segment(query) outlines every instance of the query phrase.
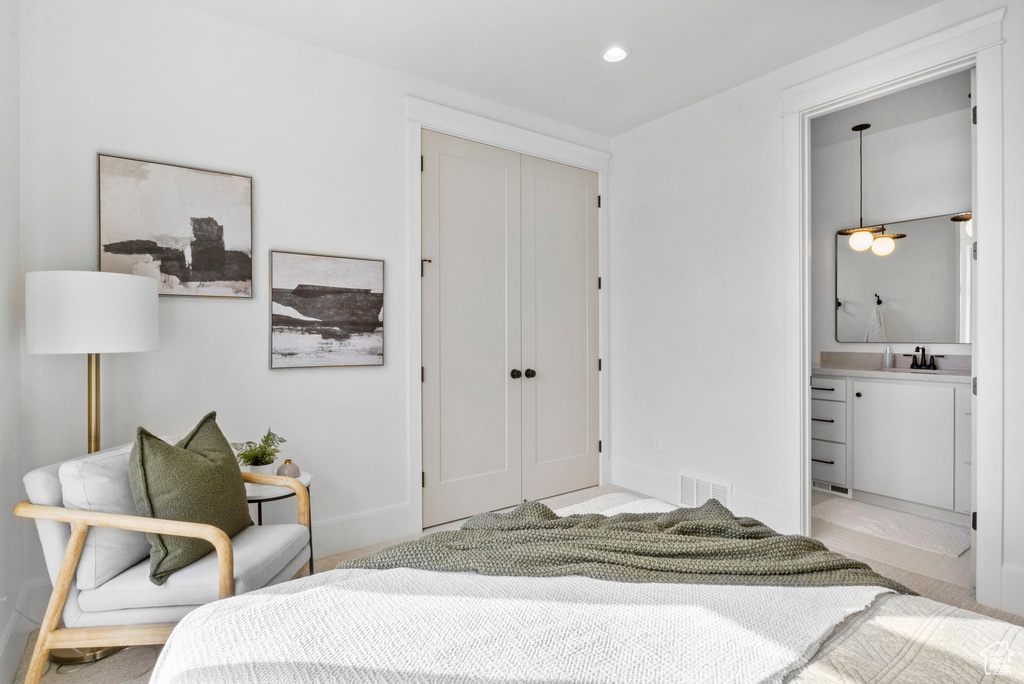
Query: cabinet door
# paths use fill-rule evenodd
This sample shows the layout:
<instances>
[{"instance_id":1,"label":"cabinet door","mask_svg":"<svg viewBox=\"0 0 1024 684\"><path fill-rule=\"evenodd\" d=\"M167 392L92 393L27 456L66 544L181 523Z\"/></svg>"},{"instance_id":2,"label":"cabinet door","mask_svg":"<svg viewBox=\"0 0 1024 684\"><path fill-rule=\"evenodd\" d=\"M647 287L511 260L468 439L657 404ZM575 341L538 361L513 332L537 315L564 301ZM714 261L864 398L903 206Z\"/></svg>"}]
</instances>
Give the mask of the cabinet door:
<instances>
[{"instance_id":1,"label":"cabinet door","mask_svg":"<svg viewBox=\"0 0 1024 684\"><path fill-rule=\"evenodd\" d=\"M532 371L523 378L523 416L522 467L523 497L532 500L599 484L598 266L597 173L523 155L522 160L522 259L523 365Z\"/></svg>"},{"instance_id":2,"label":"cabinet door","mask_svg":"<svg viewBox=\"0 0 1024 684\"><path fill-rule=\"evenodd\" d=\"M879 382L855 382L854 386L853 433L853 469L855 489L950 510L954 504L954 388L948 387Z\"/></svg>"}]
</instances>

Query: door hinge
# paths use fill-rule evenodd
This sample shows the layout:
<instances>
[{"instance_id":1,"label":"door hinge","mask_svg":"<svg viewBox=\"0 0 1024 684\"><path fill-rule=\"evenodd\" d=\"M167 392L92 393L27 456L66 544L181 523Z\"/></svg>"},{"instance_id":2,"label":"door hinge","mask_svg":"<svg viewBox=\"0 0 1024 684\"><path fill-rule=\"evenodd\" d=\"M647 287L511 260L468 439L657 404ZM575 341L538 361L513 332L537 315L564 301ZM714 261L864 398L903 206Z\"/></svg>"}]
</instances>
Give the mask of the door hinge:
<instances>
[{"instance_id":1,"label":"door hinge","mask_svg":"<svg viewBox=\"0 0 1024 684\"><path fill-rule=\"evenodd\" d=\"M977 106L972 107L972 123L977 126Z\"/></svg>"},{"instance_id":2,"label":"door hinge","mask_svg":"<svg viewBox=\"0 0 1024 684\"><path fill-rule=\"evenodd\" d=\"M602 279L600 276L598 279L598 289L600 290L602 287Z\"/></svg>"},{"instance_id":3,"label":"door hinge","mask_svg":"<svg viewBox=\"0 0 1024 684\"><path fill-rule=\"evenodd\" d=\"M421 383L425 382L425 367L421 366Z\"/></svg>"},{"instance_id":4,"label":"door hinge","mask_svg":"<svg viewBox=\"0 0 1024 684\"><path fill-rule=\"evenodd\" d=\"M977 241L975 241L972 246L972 256L973 260L977 261Z\"/></svg>"},{"instance_id":5,"label":"door hinge","mask_svg":"<svg viewBox=\"0 0 1024 684\"><path fill-rule=\"evenodd\" d=\"M603 441L599 440L599 447L598 449L599 453L602 452L603 448L602 442Z\"/></svg>"},{"instance_id":6,"label":"door hinge","mask_svg":"<svg viewBox=\"0 0 1024 684\"><path fill-rule=\"evenodd\" d=\"M425 471L421 471L421 488L425 488Z\"/></svg>"},{"instance_id":7,"label":"door hinge","mask_svg":"<svg viewBox=\"0 0 1024 684\"><path fill-rule=\"evenodd\" d=\"M972 391L973 395L977 396L978 392L977 387L977 377L972 378Z\"/></svg>"},{"instance_id":8,"label":"door hinge","mask_svg":"<svg viewBox=\"0 0 1024 684\"><path fill-rule=\"evenodd\" d=\"M598 195L597 198L597 204L598 208L601 208L602 206L602 202L601 195Z\"/></svg>"},{"instance_id":9,"label":"door hinge","mask_svg":"<svg viewBox=\"0 0 1024 684\"><path fill-rule=\"evenodd\" d=\"M977 531L977 512L972 512L972 519L971 526L972 530Z\"/></svg>"},{"instance_id":10,"label":"door hinge","mask_svg":"<svg viewBox=\"0 0 1024 684\"><path fill-rule=\"evenodd\" d=\"M425 167L424 157L425 156L421 155L421 173L423 172Z\"/></svg>"},{"instance_id":11,"label":"door hinge","mask_svg":"<svg viewBox=\"0 0 1024 684\"><path fill-rule=\"evenodd\" d=\"M598 369L600 372L602 369L602 359L599 358Z\"/></svg>"}]
</instances>

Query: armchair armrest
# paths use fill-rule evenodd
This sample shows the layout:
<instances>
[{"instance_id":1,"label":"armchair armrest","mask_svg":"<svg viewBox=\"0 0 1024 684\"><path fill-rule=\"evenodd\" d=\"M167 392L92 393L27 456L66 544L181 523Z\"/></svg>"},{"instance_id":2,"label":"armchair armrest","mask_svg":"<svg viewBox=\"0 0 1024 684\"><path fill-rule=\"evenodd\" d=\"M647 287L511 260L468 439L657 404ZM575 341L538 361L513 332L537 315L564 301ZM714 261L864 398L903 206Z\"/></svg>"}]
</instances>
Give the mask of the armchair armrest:
<instances>
[{"instance_id":1,"label":"armchair armrest","mask_svg":"<svg viewBox=\"0 0 1024 684\"><path fill-rule=\"evenodd\" d=\"M70 523L74 528L82 529L82 543L88 526L95 526L202 539L212 544L218 556L220 599L234 595L233 562L233 551L230 539L224 531L213 525L122 514L94 512L58 507L35 505L26 500L16 505L14 509L15 514L22 517ZM82 545L78 544L71 573L76 568Z\"/></svg>"},{"instance_id":2,"label":"armchair armrest","mask_svg":"<svg viewBox=\"0 0 1024 684\"><path fill-rule=\"evenodd\" d=\"M289 488L295 493L298 503L298 516L300 524L310 527L310 515L309 494L305 486L295 478L280 476L258 474L246 472L242 472L244 481L259 484L278 486Z\"/></svg>"}]
</instances>

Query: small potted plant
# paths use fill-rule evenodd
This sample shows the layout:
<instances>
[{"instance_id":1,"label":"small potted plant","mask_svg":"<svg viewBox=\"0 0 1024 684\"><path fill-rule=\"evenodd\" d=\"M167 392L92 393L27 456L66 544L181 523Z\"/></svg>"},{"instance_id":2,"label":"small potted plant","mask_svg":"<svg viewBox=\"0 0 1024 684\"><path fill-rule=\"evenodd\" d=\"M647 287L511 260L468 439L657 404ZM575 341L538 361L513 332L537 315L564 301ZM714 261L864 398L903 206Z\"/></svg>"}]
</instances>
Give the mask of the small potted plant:
<instances>
[{"instance_id":1,"label":"small potted plant","mask_svg":"<svg viewBox=\"0 0 1024 684\"><path fill-rule=\"evenodd\" d=\"M241 466L245 466L250 473L273 475L275 470L273 465L280 450L279 446L287 441L283 438L279 437L268 428L266 435L258 442L250 441L239 443L232 443L231 446L235 449L237 458Z\"/></svg>"}]
</instances>

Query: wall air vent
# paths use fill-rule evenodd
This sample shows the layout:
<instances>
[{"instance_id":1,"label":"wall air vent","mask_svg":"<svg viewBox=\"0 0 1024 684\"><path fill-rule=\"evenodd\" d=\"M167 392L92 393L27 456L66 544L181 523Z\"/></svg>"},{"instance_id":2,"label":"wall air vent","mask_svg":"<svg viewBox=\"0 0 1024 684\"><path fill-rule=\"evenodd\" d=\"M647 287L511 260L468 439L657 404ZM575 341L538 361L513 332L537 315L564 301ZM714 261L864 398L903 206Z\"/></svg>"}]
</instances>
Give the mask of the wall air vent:
<instances>
[{"instance_id":1,"label":"wall air vent","mask_svg":"<svg viewBox=\"0 0 1024 684\"><path fill-rule=\"evenodd\" d=\"M679 476L679 505L683 507L699 507L711 499L715 499L728 508L730 504L732 484L724 481L711 479L704 476L680 471Z\"/></svg>"},{"instance_id":2,"label":"wall air vent","mask_svg":"<svg viewBox=\"0 0 1024 684\"><path fill-rule=\"evenodd\" d=\"M852 498L850 488L834 484L812 480L812 487L818 490L835 494L839 494L848 497Z\"/></svg>"}]
</instances>

